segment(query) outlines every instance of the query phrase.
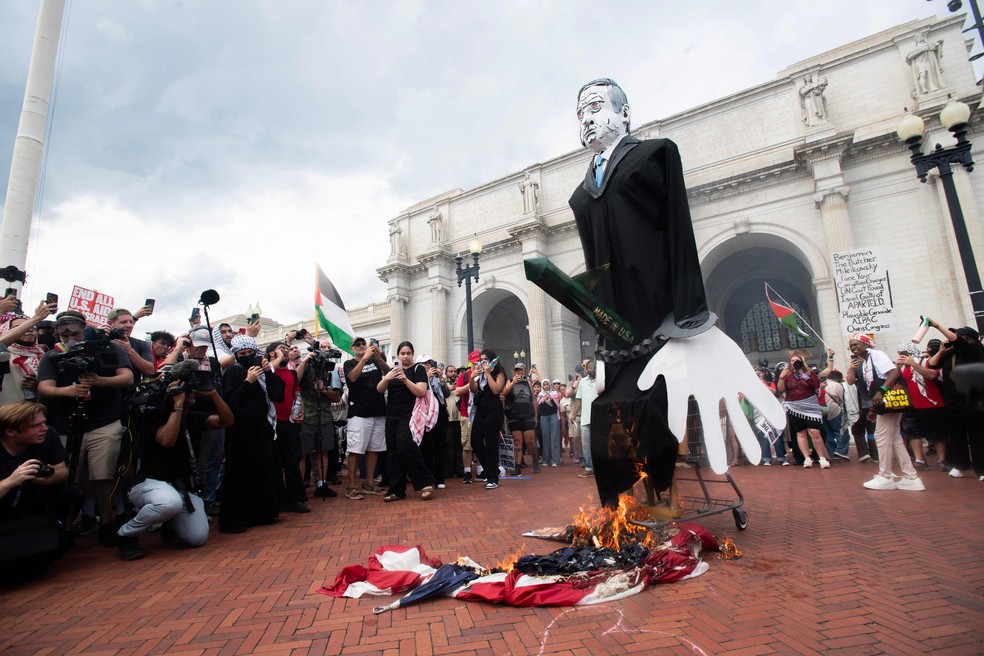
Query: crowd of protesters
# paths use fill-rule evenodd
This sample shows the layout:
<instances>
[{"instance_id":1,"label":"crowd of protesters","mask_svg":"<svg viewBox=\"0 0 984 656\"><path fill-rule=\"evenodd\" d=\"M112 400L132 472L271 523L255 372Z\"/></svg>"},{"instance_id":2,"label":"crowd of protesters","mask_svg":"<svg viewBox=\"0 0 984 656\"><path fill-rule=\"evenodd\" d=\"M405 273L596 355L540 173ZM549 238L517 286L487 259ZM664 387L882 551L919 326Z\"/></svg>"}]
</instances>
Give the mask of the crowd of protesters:
<instances>
[{"instance_id":1,"label":"crowd of protesters","mask_svg":"<svg viewBox=\"0 0 984 656\"><path fill-rule=\"evenodd\" d=\"M159 330L143 340L132 337L135 325L154 308L112 309L104 325L93 325L81 314L43 302L27 317L11 297L0 299L0 351L5 351L0 399L0 518L4 548L21 555L18 575L41 569L76 536L96 533L99 544L117 548L123 561L143 558L147 532L194 547L206 543L212 522L221 532L238 533L279 520L281 513L309 513L311 497L362 501L379 495L386 504L407 499L410 486L422 501L434 500L451 477L495 491L504 476L574 464L579 477L592 478L589 409L597 394L593 359L584 359L566 379L543 377L535 366L516 361L509 374L493 350L474 351L462 367L439 363L402 341L388 360L377 341L356 336L346 347L352 358L303 330L290 331L280 340L257 345L258 321L238 329L224 322L211 330L195 321L177 336ZM863 485L870 489L923 490L919 472L930 469L928 455L951 477L984 476L984 413L978 395L961 387L959 365L984 362L980 337L970 328L949 329L930 322L943 338L930 340L924 349L910 342L899 346L894 358L879 349L868 334L850 337L851 360L838 369L837 354L828 349L825 369L812 368L799 350L773 370L760 362L759 378L784 402L787 430L776 430L748 403L742 405L763 446L761 464L829 468L832 462L852 460L849 438L854 437L854 459L878 463L878 473ZM910 408L891 413L892 389L907 389ZM47 535L45 552L34 553L18 534ZM733 465L741 464L741 454L729 426Z\"/></svg>"},{"instance_id":2,"label":"crowd of protesters","mask_svg":"<svg viewBox=\"0 0 984 656\"><path fill-rule=\"evenodd\" d=\"M890 353L879 349L871 335L859 333L849 338L850 358L838 370L837 354L828 348L825 369L808 365L804 351L790 352L789 359L770 370L766 361L759 361L758 377L781 400L786 411L786 431L775 430L748 403L742 405L761 443L763 465L779 464L828 469L835 461L851 461L850 443L853 436L856 461L876 463L879 471L863 484L866 489L924 491L919 472L934 469L928 457L935 455L937 468L955 478L975 475L984 482L984 369L984 347L976 330L969 327L947 328L932 320L928 324L943 336L928 340L924 347L909 340ZM731 439L732 465L743 464L736 440Z\"/></svg>"}]
</instances>

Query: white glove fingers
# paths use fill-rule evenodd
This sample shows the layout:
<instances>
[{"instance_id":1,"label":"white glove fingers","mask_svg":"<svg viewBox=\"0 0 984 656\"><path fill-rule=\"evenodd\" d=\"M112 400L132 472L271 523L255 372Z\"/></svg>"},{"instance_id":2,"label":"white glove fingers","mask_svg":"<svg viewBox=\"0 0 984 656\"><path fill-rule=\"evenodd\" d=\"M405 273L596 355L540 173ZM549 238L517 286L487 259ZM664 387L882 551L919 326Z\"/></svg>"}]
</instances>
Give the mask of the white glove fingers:
<instances>
[{"instance_id":1,"label":"white glove fingers","mask_svg":"<svg viewBox=\"0 0 984 656\"><path fill-rule=\"evenodd\" d=\"M689 395L679 385L671 387L667 381L667 402L668 406L667 417L667 425L680 444L686 437L689 400Z\"/></svg>"},{"instance_id":2,"label":"white glove fingers","mask_svg":"<svg viewBox=\"0 0 984 656\"><path fill-rule=\"evenodd\" d=\"M726 398L725 400L729 419L730 419L740 445L750 463L758 465L762 457L760 444L740 406L738 399Z\"/></svg>"},{"instance_id":3,"label":"white glove fingers","mask_svg":"<svg viewBox=\"0 0 984 656\"><path fill-rule=\"evenodd\" d=\"M721 422L719 404L720 398L695 395L698 405L703 432L704 448L710 465L713 471L718 474L724 474L727 470L727 457L725 437L721 429Z\"/></svg>"}]
</instances>

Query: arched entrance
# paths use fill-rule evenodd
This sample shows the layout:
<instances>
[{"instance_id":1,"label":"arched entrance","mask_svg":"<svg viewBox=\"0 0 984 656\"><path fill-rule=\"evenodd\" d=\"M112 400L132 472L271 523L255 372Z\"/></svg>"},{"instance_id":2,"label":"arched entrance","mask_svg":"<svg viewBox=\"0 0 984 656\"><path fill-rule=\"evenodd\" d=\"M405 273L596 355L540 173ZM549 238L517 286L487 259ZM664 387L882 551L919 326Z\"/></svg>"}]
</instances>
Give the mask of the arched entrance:
<instances>
[{"instance_id":1,"label":"arched entrance","mask_svg":"<svg viewBox=\"0 0 984 656\"><path fill-rule=\"evenodd\" d=\"M786 352L790 349L803 349L810 353L813 362L818 362L822 351L819 344L812 344L796 333L791 333L778 322L766 299L765 282L777 293L771 297L780 303L780 297L795 310L816 330L820 331L816 301L810 272L804 262L806 258L792 244L776 238L767 238L772 244L753 245L708 259L717 260L706 277L705 286L711 308L719 315L719 327L741 347L753 364L764 357L771 366L787 358Z\"/></svg>"},{"instance_id":2,"label":"arched entrance","mask_svg":"<svg viewBox=\"0 0 984 656\"><path fill-rule=\"evenodd\" d=\"M483 291L473 298L474 343L476 349L489 348L498 354L504 367L510 371L514 361L514 353L530 353L529 321L527 311L521 299L508 290L496 288ZM467 335L466 316L462 313L459 335ZM463 345L463 352L467 348Z\"/></svg>"}]
</instances>

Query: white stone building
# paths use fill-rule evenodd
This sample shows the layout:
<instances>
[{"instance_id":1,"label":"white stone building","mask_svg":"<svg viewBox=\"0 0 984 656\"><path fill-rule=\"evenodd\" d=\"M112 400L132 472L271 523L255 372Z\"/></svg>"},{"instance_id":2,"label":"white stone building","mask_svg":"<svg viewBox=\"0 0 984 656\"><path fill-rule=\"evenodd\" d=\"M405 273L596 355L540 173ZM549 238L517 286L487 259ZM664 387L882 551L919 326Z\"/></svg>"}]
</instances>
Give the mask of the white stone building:
<instances>
[{"instance_id":1,"label":"white stone building","mask_svg":"<svg viewBox=\"0 0 984 656\"><path fill-rule=\"evenodd\" d=\"M632 132L641 138L669 137L680 146L709 304L720 317L719 326L745 348L752 362L763 354L774 363L790 343L765 302L765 280L812 323L831 347L844 355L847 337L841 325L832 269L832 254L874 246L888 274L896 329L875 336L889 350L910 337L922 313L952 325L973 325L973 316L942 187L932 175L927 185L918 181L907 150L894 133L905 107L927 120L926 145L954 143L937 118L949 94L975 107L982 101L958 17L910 22L788 67L772 81L670 117L639 124ZM482 243L480 281L473 286L475 344L493 348L508 362L519 351L545 375L556 377L571 371L583 352L594 350L594 332L524 278L522 259L545 255L571 276L585 269L568 199L585 174L590 154L582 148L468 191L457 189L416 204L389 221L391 252L378 274L388 286L387 305L376 303L350 313L357 333L378 337L384 345L410 338L417 350L441 361L462 363L466 354L465 291L457 286L454 256L463 253L468 263L468 243L476 236ZM960 169L954 175L976 255L984 262L984 233L977 201L984 193L984 178ZM979 159L984 118L972 117L968 133Z\"/></svg>"}]
</instances>

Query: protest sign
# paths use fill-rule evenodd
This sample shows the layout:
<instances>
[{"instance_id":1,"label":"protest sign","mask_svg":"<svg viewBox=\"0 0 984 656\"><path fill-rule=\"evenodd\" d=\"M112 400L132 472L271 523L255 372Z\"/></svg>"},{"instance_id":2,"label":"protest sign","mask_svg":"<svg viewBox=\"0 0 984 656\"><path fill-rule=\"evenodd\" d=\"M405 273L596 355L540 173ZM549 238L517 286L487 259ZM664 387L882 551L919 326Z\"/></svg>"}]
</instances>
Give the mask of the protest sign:
<instances>
[{"instance_id":1,"label":"protest sign","mask_svg":"<svg viewBox=\"0 0 984 656\"><path fill-rule=\"evenodd\" d=\"M68 303L67 309L78 311L84 315L88 324L94 326L107 323L107 317L114 304L114 298L96 291L75 285Z\"/></svg>"},{"instance_id":2,"label":"protest sign","mask_svg":"<svg viewBox=\"0 0 984 656\"><path fill-rule=\"evenodd\" d=\"M842 331L847 334L861 333L895 332L893 308L888 273L883 264L877 248L870 247L841 253L834 253L832 257L835 288L838 300Z\"/></svg>"}]
</instances>

